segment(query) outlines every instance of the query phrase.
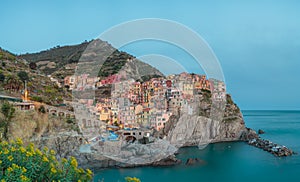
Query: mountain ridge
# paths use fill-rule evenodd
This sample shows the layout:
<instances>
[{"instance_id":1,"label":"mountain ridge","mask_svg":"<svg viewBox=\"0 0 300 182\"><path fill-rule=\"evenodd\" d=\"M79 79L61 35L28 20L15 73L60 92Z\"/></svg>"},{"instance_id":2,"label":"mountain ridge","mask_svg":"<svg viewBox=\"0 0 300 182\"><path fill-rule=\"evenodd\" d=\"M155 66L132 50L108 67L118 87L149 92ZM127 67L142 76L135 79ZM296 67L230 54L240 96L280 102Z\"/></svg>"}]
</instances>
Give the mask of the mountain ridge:
<instances>
[{"instance_id":1,"label":"mountain ridge","mask_svg":"<svg viewBox=\"0 0 300 182\"><path fill-rule=\"evenodd\" d=\"M102 52L112 52L106 59L98 74L99 77L106 77L116 73L124 67L129 60L135 60L137 64L142 66L144 70L148 70L147 72L154 75L164 76L161 72L152 66L137 59L134 56L122 51L120 51L115 48L108 43L99 39L94 39L96 40L86 41L80 44L61 46L57 46L47 50L45 50L35 53L22 54L17 57L23 59L24 59L31 63L32 62L36 63L39 70L43 72L48 75L51 75L56 78L62 79L66 76L74 74L77 64L77 63L81 61L81 58L90 44L98 43L97 50L92 50L96 57L101 57ZM134 75L129 75L134 77L135 79Z\"/></svg>"}]
</instances>

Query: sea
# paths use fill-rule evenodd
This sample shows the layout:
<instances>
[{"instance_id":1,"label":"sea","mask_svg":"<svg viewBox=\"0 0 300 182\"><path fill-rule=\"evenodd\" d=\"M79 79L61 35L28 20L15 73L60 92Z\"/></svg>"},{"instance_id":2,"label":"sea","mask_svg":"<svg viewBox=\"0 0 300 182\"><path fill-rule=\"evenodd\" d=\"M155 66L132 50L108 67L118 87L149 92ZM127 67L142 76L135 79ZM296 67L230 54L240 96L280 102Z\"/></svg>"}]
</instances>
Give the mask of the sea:
<instances>
[{"instance_id":1,"label":"sea","mask_svg":"<svg viewBox=\"0 0 300 182\"><path fill-rule=\"evenodd\" d=\"M115 182L125 182L124 178L128 176L138 178L143 182L190 182L194 181L205 182L254 182L300 182L300 111L243 111L244 118L247 126L255 130L261 129L265 131L265 134L261 135L262 138L270 140L275 143L287 146L299 154L293 156L280 158L276 157L271 154L242 142L234 142L210 144L205 148L200 150L196 147L189 147L180 149L177 157L184 161L181 165L166 167L142 167L123 169L106 169L95 171L94 181ZM187 158L199 158L205 162L191 166L184 165Z\"/></svg>"}]
</instances>

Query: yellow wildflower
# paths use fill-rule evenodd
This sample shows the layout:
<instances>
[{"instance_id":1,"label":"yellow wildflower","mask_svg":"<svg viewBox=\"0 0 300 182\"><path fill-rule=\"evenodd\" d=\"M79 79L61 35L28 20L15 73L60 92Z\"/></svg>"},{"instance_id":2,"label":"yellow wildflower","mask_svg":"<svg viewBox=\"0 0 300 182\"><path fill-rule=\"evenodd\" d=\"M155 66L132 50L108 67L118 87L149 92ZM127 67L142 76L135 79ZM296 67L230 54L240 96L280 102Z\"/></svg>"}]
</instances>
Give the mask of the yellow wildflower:
<instances>
[{"instance_id":1,"label":"yellow wildflower","mask_svg":"<svg viewBox=\"0 0 300 182\"><path fill-rule=\"evenodd\" d=\"M8 154L9 152L9 150L5 148L4 150L4 154Z\"/></svg>"},{"instance_id":2,"label":"yellow wildflower","mask_svg":"<svg viewBox=\"0 0 300 182\"><path fill-rule=\"evenodd\" d=\"M57 154L56 153L54 150L50 150L50 154L53 155Z\"/></svg>"},{"instance_id":3,"label":"yellow wildflower","mask_svg":"<svg viewBox=\"0 0 300 182\"><path fill-rule=\"evenodd\" d=\"M91 175L94 173L89 169L86 169L87 173Z\"/></svg>"},{"instance_id":4,"label":"yellow wildflower","mask_svg":"<svg viewBox=\"0 0 300 182\"><path fill-rule=\"evenodd\" d=\"M22 139L18 138L16 140L16 144L21 145L23 145L23 143Z\"/></svg>"},{"instance_id":5,"label":"yellow wildflower","mask_svg":"<svg viewBox=\"0 0 300 182\"><path fill-rule=\"evenodd\" d=\"M34 155L30 152L26 152L26 156L29 157Z\"/></svg>"},{"instance_id":6,"label":"yellow wildflower","mask_svg":"<svg viewBox=\"0 0 300 182\"><path fill-rule=\"evenodd\" d=\"M27 172L27 169L24 167L22 167L22 172L25 173Z\"/></svg>"},{"instance_id":7,"label":"yellow wildflower","mask_svg":"<svg viewBox=\"0 0 300 182\"><path fill-rule=\"evenodd\" d=\"M55 174L56 172L57 174L57 170L55 168L51 168L51 172Z\"/></svg>"},{"instance_id":8,"label":"yellow wildflower","mask_svg":"<svg viewBox=\"0 0 300 182\"><path fill-rule=\"evenodd\" d=\"M49 162L48 158L45 156L43 156L43 160L42 158L43 162Z\"/></svg>"},{"instance_id":9,"label":"yellow wildflower","mask_svg":"<svg viewBox=\"0 0 300 182\"><path fill-rule=\"evenodd\" d=\"M6 158L10 161L14 160L13 159L13 155L12 157L11 155Z\"/></svg>"},{"instance_id":10,"label":"yellow wildflower","mask_svg":"<svg viewBox=\"0 0 300 182\"><path fill-rule=\"evenodd\" d=\"M13 170L13 168L9 167L7 169L8 172L12 172Z\"/></svg>"},{"instance_id":11,"label":"yellow wildflower","mask_svg":"<svg viewBox=\"0 0 300 182\"><path fill-rule=\"evenodd\" d=\"M36 149L36 153L40 156L42 156L42 152L38 149Z\"/></svg>"},{"instance_id":12,"label":"yellow wildflower","mask_svg":"<svg viewBox=\"0 0 300 182\"><path fill-rule=\"evenodd\" d=\"M140 179L139 179L135 177L126 177L126 179L125 177L126 181L135 182L141 182Z\"/></svg>"},{"instance_id":13,"label":"yellow wildflower","mask_svg":"<svg viewBox=\"0 0 300 182\"><path fill-rule=\"evenodd\" d=\"M55 156L51 156L50 158L53 162L54 160L55 162L56 158Z\"/></svg>"},{"instance_id":14,"label":"yellow wildflower","mask_svg":"<svg viewBox=\"0 0 300 182\"><path fill-rule=\"evenodd\" d=\"M12 164L12 168L14 169L18 169L20 167L18 165L14 164Z\"/></svg>"},{"instance_id":15,"label":"yellow wildflower","mask_svg":"<svg viewBox=\"0 0 300 182\"><path fill-rule=\"evenodd\" d=\"M26 176L22 175L20 177L22 182L23 181L26 182L24 181L29 181L29 180Z\"/></svg>"},{"instance_id":16,"label":"yellow wildflower","mask_svg":"<svg viewBox=\"0 0 300 182\"><path fill-rule=\"evenodd\" d=\"M25 151L27 150L23 147L20 147L20 151L23 153L27 152Z\"/></svg>"},{"instance_id":17,"label":"yellow wildflower","mask_svg":"<svg viewBox=\"0 0 300 182\"><path fill-rule=\"evenodd\" d=\"M2 164L2 161L0 159L0 164Z\"/></svg>"},{"instance_id":18,"label":"yellow wildflower","mask_svg":"<svg viewBox=\"0 0 300 182\"><path fill-rule=\"evenodd\" d=\"M15 147L11 147L11 151L13 152L17 150L16 149Z\"/></svg>"},{"instance_id":19,"label":"yellow wildflower","mask_svg":"<svg viewBox=\"0 0 300 182\"><path fill-rule=\"evenodd\" d=\"M73 157L71 157L71 164L73 167L77 167L78 165L77 160Z\"/></svg>"},{"instance_id":20,"label":"yellow wildflower","mask_svg":"<svg viewBox=\"0 0 300 182\"><path fill-rule=\"evenodd\" d=\"M49 150L48 147L44 147L43 150L45 152L47 152Z\"/></svg>"},{"instance_id":21,"label":"yellow wildflower","mask_svg":"<svg viewBox=\"0 0 300 182\"><path fill-rule=\"evenodd\" d=\"M29 147L34 147L34 145L35 144L31 143L30 142Z\"/></svg>"},{"instance_id":22,"label":"yellow wildflower","mask_svg":"<svg viewBox=\"0 0 300 182\"><path fill-rule=\"evenodd\" d=\"M79 170L79 174L80 172L81 174L85 172L84 171L81 167Z\"/></svg>"},{"instance_id":23,"label":"yellow wildflower","mask_svg":"<svg viewBox=\"0 0 300 182\"><path fill-rule=\"evenodd\" d=\"M62 163L66 163L67 161L67 159L63 158L62 159Z\"/></svg>"},{"instance_id":24,"label":"yellow wildflower","mask_svg":"<svg viewBox=\"0 0 300 182\"><path fill-rule=\"evenodd\" d=\"M8 144L8 142L7 141L3 141L2 144L3 146L7 146Z\"/></svg>"}]
</instances>

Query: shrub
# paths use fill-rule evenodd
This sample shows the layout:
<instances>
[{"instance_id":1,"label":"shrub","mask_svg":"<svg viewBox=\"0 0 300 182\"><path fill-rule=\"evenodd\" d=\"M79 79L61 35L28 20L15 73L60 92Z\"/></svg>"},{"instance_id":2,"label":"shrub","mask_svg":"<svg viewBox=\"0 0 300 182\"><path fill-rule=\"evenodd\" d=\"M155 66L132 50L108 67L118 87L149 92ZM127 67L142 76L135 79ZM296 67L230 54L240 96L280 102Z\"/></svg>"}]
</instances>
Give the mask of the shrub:
<instances>
[{"instance_id":1,"label":"shrub","mask_svg":"<svg viewBox=\"0 0 300 182\"><path fill-rule=\"evenodd\" d=\"M20 80L24 82L29 80L29 76L28 75L25 71L19 71L21 72L17 72L19 73L17 74L20 79Z\"/></svg>"},{"instance_id":2,"label":"shrub","mask_svg":"<svg viewBox=\"0 0 300 182\"><path fill-rule=\"evenodd\" d=\"M42 97L38 96L33 96L32 95L31 100L38 102L43 102L43 101Z\"/></svg>"},{"instance_id":3,"label":"shrub","mask_svg":"<svg viewBox=\"0 0 300 182\"><path fill-rule=\"evenodd\" d=\"M5 78L5 75L2 73L0 73L0 82L4 82Z\"/></svg>"},{"instance_id":4,"label":"shrub","mask_svg":"<svg viewBox=\"0 0 300 182\"><path fill-rule=\"evenodd\" d=\"M44 106L42 104L38 109L38 111L42 113L46 113L46 110Z\"/></svg>"},{"instance_id":5,"label":"shrub","mask_svg":"<svg viewBox=\"0 0 300 182\"><path fill-rule=\"evenodd\" d=\"M65 121L69 124L71 124L75 123L74 119L69 118Z\"/></svg>"},{"instance_id":6,"label":"shrub","mask_svg":"<svg viewBox=\"0 0 300 182\"><path fill-rule=\"evenodd\" d=\"M0 179L3 181L55 181L92 181L92 171L88 169L86 170L79 168L76 159L72 157L68 160L64 158L60 161L57 160L55 156L55 152L52 150L49 151L46 147L43 150L35 149L32 143L27 146L28 147L23 146L22 140L18 139L15 141L8 142L4 141L0 143Z\"/></svg>"},{"instance_id":7,"label":"shrub","mask_svg":"<svg viewBox=\"0 0 300 182\"><path fill-rule=\"evenodd\" d=\"M32 61L29 65L30 69L36 70L35 69L37 68L37 64L33 62Z\"/></svg>"},{"instance_id":8,"label":"shrub","mask_svg":"<svg viewBox=\"0 0 300 182\"><path fill-rule=\"evenodd\" d=\"M0 127L3 128L3 134L5 139L7 139L9 123L11 122L12 118L16 117L15 116L15 109L12 104L8 103L10 102L5 101L2 105L0 109L0 111L3 115L4 117L5 118L1 119L0 123Z\"/></svg>"}]
</instances>

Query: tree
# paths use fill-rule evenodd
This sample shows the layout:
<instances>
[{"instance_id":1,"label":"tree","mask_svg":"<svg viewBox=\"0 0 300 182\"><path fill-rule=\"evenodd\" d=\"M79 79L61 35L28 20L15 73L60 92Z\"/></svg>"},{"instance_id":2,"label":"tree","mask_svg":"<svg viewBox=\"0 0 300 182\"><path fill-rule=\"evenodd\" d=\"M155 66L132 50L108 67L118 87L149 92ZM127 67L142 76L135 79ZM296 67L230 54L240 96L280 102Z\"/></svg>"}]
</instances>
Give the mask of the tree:
<instances>
[{"instance_id":1,"label":"tree","mask_svg":"<svg viewBox=\"0 0 300 182\"><path fill-rule=\"evenodd\" d=\"M27 82L29 79L29 78L28 74L24 71L19 71L21 72L17 72L19 73L17 74L20 79L24 84L26 80Z\"/></svg>"},{"instance_id":2,"label":"tree","mask_svg":"<svg viewBox=\"0 0 300 182\"><path fill-rule=\"evenodd\" d=\"M37 68L37 64L33 62L32 61L29 65L30 69L36 70L35 69Z\"/></svg>"},{"instance_id":3,"label":"tree","mask_svg":"<svg viewBox=\"0 0 300 182\"><path fill-rule=\"evenodd\" d=\"M41 105L38 109L38 111L42 113L46 113L46 109L45 109L44 105Z\"/></svg>"},{"instance_id":4,"label":"tree","mask_svg":"<svg viewBox=\"0 0 300 182\"><path fill-rule=\"evenodd\" d=\"M8 75L6 81L6 87L5 85L6 89L8 89L18 91L20 90L20 86L22 83L20 79L13 75Z\"/></svg>"},{"instance_id":5,"label":"tree","mask_svg":"<svg viewBox=\"0 0 300 182\"><path fill-rule=\"evenodd\" d=\"M5 75L2 73L0 73L0 82L4 82L5 78Z\"/></svg>"},{"instance_id":6,"label":"tree","mask_svg":"<svg viewBox=\"0 0 300 182\"><path fill-rule=\"evenodd\" d=\"M15 112L15 108L7 101L2 104L0 112L2 113L4 117L1 121L0 123L0 127L3 128L4 132L3 130L3 135L4 139L8 140L8 130L9 124L14 116Z\"/></svg>"}]
</instances>

